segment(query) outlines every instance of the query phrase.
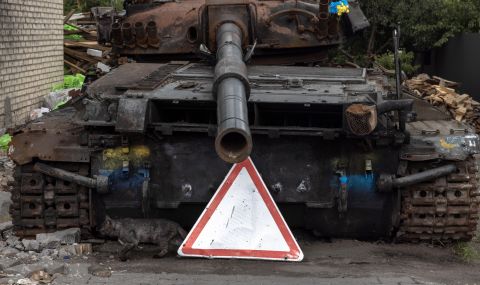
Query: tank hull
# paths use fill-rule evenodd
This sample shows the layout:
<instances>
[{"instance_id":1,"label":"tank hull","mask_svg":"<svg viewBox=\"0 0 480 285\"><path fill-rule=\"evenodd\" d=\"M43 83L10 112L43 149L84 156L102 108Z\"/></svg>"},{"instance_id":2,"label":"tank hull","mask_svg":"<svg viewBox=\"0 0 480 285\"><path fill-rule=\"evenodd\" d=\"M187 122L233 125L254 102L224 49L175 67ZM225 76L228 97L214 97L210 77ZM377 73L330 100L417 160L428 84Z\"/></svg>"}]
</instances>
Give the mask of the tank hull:
<instances>
[{"instance_id":1,"label":"tank hull","mask_svg":"<svg viewBox=\"0 0 480 285\"><path fill-rule=\"evenodd\" d=\"M468 240L473 237L478 219L478 196L477 169L472 163L473 155L479 151L479 138L467 127L450 119L443 113L417 99L413 107L419 115L416 122L407 123L405 131L398 128L394 108L385 113L377 111L388 101L389 89L383 76L363 69L320 68L273 66L250 66L248 71L251 93L246 103L253 146L251 157L269 190L290 226L310 229L320 236L366 239L397 238L407 241L430 240ZM68 107L51 113L17 130L11 143L10 156L17 164L11 211L16 232L24 236L71 227L79 227L92 234L105 217L170 218L188 229L192 226L231 168L215 151L215 137L217 133L217 102L212 94L213 68L207 65L186 63L156 64L135 63L122 66L92 84L84 95L72 101ZM377 119L370 133L362 136L353 133L344 111L354 104L376 108ZM409 181L409 187L393 187L401 181ZM46 166L62 170L38 172ZM96 187L99 181L108 181L107 187ZM419 177L429 177L429 181L415 180ZM450 169L446 172L433 171L439 169Z\"/></svg>"},{"instance_id":2,"label":"tank hull","mask_svg":"<svg viewBox=\"0 0 480 285\"><path fill-rule=\"evenodd\" d=\"M392 228L392 217L395 211L395 197L390 193L376 192L375 173L382 171L394 173L398 166L398 152L388 148L368 150L361 140L343 141L338 140L326 141L318 138L306 137L283 137L274 139L259 135L253 137L255 146L251 157L275 200L283 210L289 225L314 229L320 234L333 237L377 238L390 236ZM185 134L166 137L158 141L140 139L137 145L132 139L132 150L141 148L148 149L149 156L142 159L149 162L150 167L144 168L145 163L138 160L130 166L127 174L120 168L112 167L116 158L108 157L109 149L97 154L91 166L101 174L116 173L111 192L102 196L104 211L112 216L126 214L141 217L156 217L168 212L173 217L181 217L183 211L194 210L196 214L191 215L183 220L175 219L187 226L193 225L200 212L210 199L232 166L222 161L214 151L212 138L201 134ZM349 178L348 193L346 199L348 211L339 211L340 171L344 171ZM143 177L149 184L147 194L139 176ZM365 169L367 161L373 165L374 169Z\"/></svg>"}]
</instances>

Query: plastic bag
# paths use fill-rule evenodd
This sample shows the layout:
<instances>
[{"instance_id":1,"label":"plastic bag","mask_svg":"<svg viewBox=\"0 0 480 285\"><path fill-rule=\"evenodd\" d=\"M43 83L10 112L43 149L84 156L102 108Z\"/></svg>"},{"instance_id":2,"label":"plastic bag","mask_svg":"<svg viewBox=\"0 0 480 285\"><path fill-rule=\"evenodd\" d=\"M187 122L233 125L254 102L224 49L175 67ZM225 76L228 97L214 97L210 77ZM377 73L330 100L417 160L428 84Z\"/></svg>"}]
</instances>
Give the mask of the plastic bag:
<instances>
[{"instance_id":1,"label":"plastic bag","mask_svg":"<svg viewBox=\"0 0 480 285\"><path fill-rule=\"evenodd\" d=\"M11 136L8 134L4 134L4 135L0 137L0 149L4 150L2 151L7 151L8 149L9 144L11 141Z\"/></svg>"},{"instance_id":2,"label":"plastic bag","mask_svg":"<svg viewBox=\"0 0 480 285\"><path fill-rule=\"evenodd\" d=\"M76 41L80 41L84 39L84 37L80 35L76 34L68 34L70 35L65 35L64 38L70 40ZM67 24L64 24L64 30L69 31L78 31L78 29L74 27Z\"/></svg>"},{"instance_id":3,"label":"plastic bag","mask_svg":"<svg viewBox=\"0 0 480 285\"><path fill-rule=\"evenodd\" d=\"M70 89L72 88L77 89L81 89L85 79L85 76L81 74L78 74L74 75L65 75L63 85L62 83L54 85L54 86L51 91L57 91L65 89Z\"/></svg>"}]
</instances>

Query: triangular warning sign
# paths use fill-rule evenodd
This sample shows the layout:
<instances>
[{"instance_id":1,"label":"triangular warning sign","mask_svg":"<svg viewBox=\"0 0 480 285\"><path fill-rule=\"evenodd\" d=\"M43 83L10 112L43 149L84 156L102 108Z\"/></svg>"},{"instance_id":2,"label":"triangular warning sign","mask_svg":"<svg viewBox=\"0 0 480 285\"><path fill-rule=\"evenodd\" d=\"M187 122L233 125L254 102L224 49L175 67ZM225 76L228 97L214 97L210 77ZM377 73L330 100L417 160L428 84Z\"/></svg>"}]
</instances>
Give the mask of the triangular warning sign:
<instances>
[{"instance_id":1,"label":"triangular warning sign","mask_svg":"<svg viewBox=\"0 0 480 285\"><path fill-rule=\"evenodd\" d=\"M215 258L261 259L268 260L301 261L303 258L303 254L299 246L250 158L242 162L234 165L223 182L178 250L180 256Z\"/></svg>"}]
</instances>

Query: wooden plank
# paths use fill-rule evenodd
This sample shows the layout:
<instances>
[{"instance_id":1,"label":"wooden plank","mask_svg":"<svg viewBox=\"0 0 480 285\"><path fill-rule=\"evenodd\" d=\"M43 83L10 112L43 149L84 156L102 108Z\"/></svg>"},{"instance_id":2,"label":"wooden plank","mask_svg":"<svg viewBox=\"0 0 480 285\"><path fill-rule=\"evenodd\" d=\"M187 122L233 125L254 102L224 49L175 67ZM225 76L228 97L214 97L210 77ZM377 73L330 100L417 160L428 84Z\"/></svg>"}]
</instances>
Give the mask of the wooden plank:
<instances>
[{"instance_id":1,"label":"wooden plank","mask_svg":"<svg viewBox=\"0 0 480 285\"><path fill-rule=\"evenodd\" d=\"M466 94L462 94L464 95L458 96L459 97L455 98L455 102L456 100L457 105L461 104L465 101L470 98L470 96Z\"/></svg>"},{"instance_id":2,"label":"wooden plank","mask_svg":"<svg viewBox=\"0 0 480 285\"><path fill-rule=\"evenodd\" d=\"M92 31L90 31L81 27L74 25L70 23L65 23L68 25L72 27L76 28L76 29L88 34L92 34L93 36L94 32L95 32L95 36L96 35L96 31Z\"/></svg>"},{"instance_id":3,"label":"wooden plank","mask_svg":"<svg viewBox=\"0 0 480 285\"><path fill-rule=\"evenodd\" d=\"M98 60L92 57L91 57L84 52L80 52L69 48L64 47L64 53L72 57L86 61L90 63L95 64L99 61Z\"/></svg>"},{"instance_id":4,"label":"wooden plank","mask_svg":"<svg viewBox=\"0 0 480 285\"><path fill-rule=\"evenodd\" d=\"M85 70L80 67L79 67L71 62L70 62L66 60L64 60L64 63L71 67L72 68L77 70L84 74L88 73L85 71L87 70Z\"/></svg>"},{"instance_id":5,"label":"wooden plank","mask_svg":"<svg viewBox=\"0 0 480 285\"><path fill-rule=\"evenodd\" d=\"M68 22L75 12L75 9L72 9L64 18L64 22L62 23L66 24Z\"/></svg>"},{"instance_id":6,"label":"wooden plank","mask_svg":"<svg viewBox=\"0 0 480 285\"><path fill-rule=\"evenodd\" d=\"M437 76L433 76L432 78L439 81L441 85L448 87L455 88L453 87L457 87L461 84L460 83L448 80L445 79Z\"/></svg>"},{"instance_id":7,"label":"wooden plank","mask_svg":"<svg viewBox=\"0 0 480 285\"><path fill-rule=\"evenodd\" d=\"M66 40L68 39L64 40L64 45L67 47L79 47L90 48L105 51L109 51L112 49L111 48L99 45L97 42L91 41L78 41Z\"/></svg>"},{"instance_id":8,"label":"wooden plank","mask_svg":"<svg viewBox=\"0 0 480 285\"><path fill-rule=\"evenodd\" d=\"M64 35L80 34L82 34L82 32L80 31L74 31L64 30Z\"/></svg>"}]
</instances>

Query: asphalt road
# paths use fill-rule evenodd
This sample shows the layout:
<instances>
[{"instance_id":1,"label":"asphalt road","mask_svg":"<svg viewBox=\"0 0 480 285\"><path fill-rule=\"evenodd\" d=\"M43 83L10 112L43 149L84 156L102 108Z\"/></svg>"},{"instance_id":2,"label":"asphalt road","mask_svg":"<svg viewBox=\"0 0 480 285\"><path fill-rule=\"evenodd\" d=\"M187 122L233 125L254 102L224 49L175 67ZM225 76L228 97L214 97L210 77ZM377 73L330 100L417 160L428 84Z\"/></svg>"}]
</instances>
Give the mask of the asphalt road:
<instances>
[{"instance_id":1,"label":"asphalt road","mask_svg":"<svg viewBox=\"0 0 480 285\"><path fill-rule=\"evenodd\" d=\"M113 242L95 248L97 254L85 260L72 260L68 266L69 274L57 277L54 284L196 284L364 284L480 284L480 263L466 263L458 258L450 247L436 247L425 245L391 244L364 242L349 240L340 240L331 242L319 241L312 238L301 238L300 244L305 254L305 260L299 263L235 260L218 260L179 258L173 253L162 259L153 259L152 255L156 252L154 248L147 247L132 254L128 262L120 262L114 257L120 246ZM111 276L107 278L91 276L88 272L88 268L92 263L111 272Z\"/></svg>"}]
</instances>

